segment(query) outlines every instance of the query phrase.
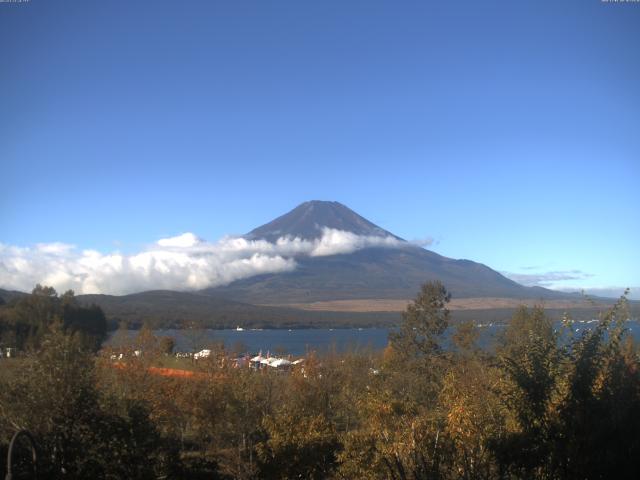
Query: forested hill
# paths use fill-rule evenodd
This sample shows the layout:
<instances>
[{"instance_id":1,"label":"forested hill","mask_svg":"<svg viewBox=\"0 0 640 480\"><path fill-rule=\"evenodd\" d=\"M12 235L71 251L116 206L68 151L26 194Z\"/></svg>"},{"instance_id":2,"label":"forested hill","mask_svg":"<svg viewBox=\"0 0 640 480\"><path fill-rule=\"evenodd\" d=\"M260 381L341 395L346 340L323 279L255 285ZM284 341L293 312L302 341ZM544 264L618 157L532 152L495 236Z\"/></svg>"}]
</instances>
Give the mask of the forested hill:
<instances>
[{"instance_id":1,"label":"forested hill","mask_svg":"<svg viewBox=\"0 0 640 480\"><path fill-rule=\"evenodd\" d=\"M168 291L150 291L129 295L120 296L104 295L78 295L74 297L78 304L86 307L97 305L104 311L110 329L114 329L122 322L133 328L138 328L145 324L155 328L186 328L194 325L210 328L233 328L240 326L248 328L323 328L390 326L398 325L402 314L398 311L352 311L308 310L296 308L255 305L227 300L223 298L195 293ZM515 306L491 308L476 308L452 309L452 321L470 320L480 323L508 321L515 311ZM589 319L597 317L598 312L614 301L601 299L594 307L568 309L575 319ZM7 307L30 294L22 292L11 292L0 289L0 309ZM568 308L546 308L547 314L556 319L561 318ZM632 315L637 318L640 314L640 302L629 302Z\"/></svg>"},{"instance_id":2,"label":"forested hill","mask_svg":"<svg viewBox=\"0 0 640 480\"><path fill-rule=\"evenodd\" d=\"M84 304L96 304L102 308L111 322L124 321L134 327L147 323L151 326L162 327L185 327L193 324L214 328L234 328L238 326L257 328L282 328L335 326L350 327L390 325L396 324L400 319L399 312L355 312L308 311L290 308L261 306L227 300L219 297L195 293L158 290L122 296L100 295L78 295L78 301Z\"/></svg>"},{"instance_id":3,"label":"forested hill","mask_svg":"<svg viewBox=\"0 0 640 480\"><path fill-rule=\"evenodd\" d=\"M27 295L27 293L13 290L0 289L0 305L4 303L7 303L12 300Z\"/></svg>"}]
</instances>

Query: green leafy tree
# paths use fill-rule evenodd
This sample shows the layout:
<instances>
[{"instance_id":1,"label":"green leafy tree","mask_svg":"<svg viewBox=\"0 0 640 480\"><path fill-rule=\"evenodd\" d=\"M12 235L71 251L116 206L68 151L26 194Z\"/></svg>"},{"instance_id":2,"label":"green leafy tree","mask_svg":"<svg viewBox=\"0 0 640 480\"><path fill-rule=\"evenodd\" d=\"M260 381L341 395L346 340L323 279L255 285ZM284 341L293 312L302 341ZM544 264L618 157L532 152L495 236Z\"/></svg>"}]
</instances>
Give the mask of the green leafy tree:
<instances>
[{"instance_id":1,"label":"green leafy tree","mask_svg":"<svg viewBox=\"0 0 640 480\"><path fill-rule=\"evenodd\" d=\"M13 378L4 381L0 390L0 431L5 442L17 429L26 429L34 434L40 449L42 462L39 467L44 478L56 479L113 478L150 479L162 474L171 475L180 465L176 450L160 436L151 422L143 403L126 401L119 409L115 408L116 400L102 398L95 386L94 355L78 334L66 334L61 324L54 324L48 334L43 337L41 351L24 360L24 368Z\"/></svg>"},{"instance_id":2,"label":"green leafy tree","mask_svg":"<svg viewBox=\"0 0 640 480\"><path fill-rule=\"evenodd\" d=\"M440 339L442 335L448 327L450 319L450 313L446 306L450 300L451 296L439 281L425 283L421 288L421 291L413 302L408 305L402 316L403 320L399 331L390 334L391 345L399 352L403 352L406 356L428 358L439 353L441 349Z\"/></svg>"},{"instance_id":3,"label":"green leafy tree","mask_svg":"<svg viewBox=\"0 0 640 480\"><path fill-rule=\"evenodd\" d=\"M51 288L37 284L31 294L20 298L3 309L4 313L0 317L2 340L6 345L23 350L27 348L38 348L44 336L54 322L59 321L65 331L78 332L84 341L95 351L99 349L107 334L107 323L104 313L99 307L94 305L87 307L77 304L73 291L69 290L59 297L55 289Z\"/></svg>"},{"instance_id":4,"label":"green leafy tree","mask_svg":"<svg viewBox=\"0 0 640 480\"><path fill-rule=\"evenodd\" d=\"M629 316L627 299L623 297L614 307L602 315L596 326L571 342L568 349L568 362L564 396L558 410L558 417L555 427L554 470L557 476L573 479L606 478L640 478L640 466L637 460L640 456L640 361L625 328L626 320Z\"/></svg>"},{"instance_id":5,"label":"green leafy tree","mask_svg":"<svg viewBox=\"0 0 640 480\"><path fill-rule=\"evenodd\" d=\"M624 325L628 315L624 298L601 317L595 327L576 336L571 321L566 322L567 329L561 334L554 332L550 321L539 307L532 310L519 309L505 335L498 358L504 375L500 390L511 419L508 434L493 444L498 461L505 471L517 477L534 478L588 479L609 478L637 478L640 474L637 459L640 454L640 416L640 382L638 358L630 340L625 343L626 331Z\"/></svg>"},{"instance_id":6,"label":"green leafy tree","mask_svg":"<svg viewBox=\"0 0 640 480\"><path fill-rule=\"evenodd\" d=\"M558 400L560 372L562 361L562 353L558 346L558 339L551 322L541 307L537 306L532 309L522 306L516 312L500 341L498 352L498 360L503 373L502 380L499 384L501 397L509 413L509 417L512 425L511 432L494 443L494 450L502 465L507 465L512 472L518 475L540 478L548 478L551 474L550 460L553 449L553 423Z\"/></svg>"}]
</instances>

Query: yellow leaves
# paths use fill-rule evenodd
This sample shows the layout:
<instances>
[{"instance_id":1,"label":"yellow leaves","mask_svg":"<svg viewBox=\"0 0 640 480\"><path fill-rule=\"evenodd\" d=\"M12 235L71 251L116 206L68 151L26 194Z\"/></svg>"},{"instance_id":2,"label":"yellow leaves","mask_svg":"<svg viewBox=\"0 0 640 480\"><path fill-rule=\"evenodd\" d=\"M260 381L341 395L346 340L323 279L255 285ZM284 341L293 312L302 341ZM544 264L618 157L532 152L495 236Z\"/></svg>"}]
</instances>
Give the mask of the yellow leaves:
<instances>
[{"instance_id":1,"label":"yellow leaves","mask_svg":"<svg viewBox=\"0 0 640 480\"><path fill-rule=\"evenodd\" d=\"M458 440L465 443L478 434L478 425L477 421L479 416L475 409L477 407L470 402L468 396L461 392L456 392L449 396L448 403L449 407L446 416L447 431L454 440Z\"/></svg>"},{"instance_id":2,"label":"yellow leaves","mask_svg":"<svg viewBox=\"0 0 640 480\"><path fill-rule=\"evenodd\" d=\"M477 362L468 362L461 368L451 369L445 376L441 393L439 403L445 410L445 416L446 434L459 446L456 448L476 448L501 429L504 421L499 402L493 393L493 387L494 383L493 372Z\"/></svg>"},{"instance_id":3,"label":"yellow leaves","mask_svg":"<svg viewBox=\"0 0 640 480\"><path fill-rule=\"evenodd\" d=\"M383 351L382 362L383 366L387 367L391 367L395 364L400 361L400 356L394 347L392 343L389 342Z\"/></svg>"}]
</instances>

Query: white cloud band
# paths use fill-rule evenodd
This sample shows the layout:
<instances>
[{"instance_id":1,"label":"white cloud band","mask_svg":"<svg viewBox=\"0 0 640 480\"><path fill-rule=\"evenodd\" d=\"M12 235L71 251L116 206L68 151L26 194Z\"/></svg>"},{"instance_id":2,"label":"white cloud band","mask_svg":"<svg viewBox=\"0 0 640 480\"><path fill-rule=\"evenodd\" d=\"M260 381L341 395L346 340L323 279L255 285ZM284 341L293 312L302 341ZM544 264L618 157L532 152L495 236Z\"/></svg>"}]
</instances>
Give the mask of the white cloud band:
<instances>
[{"instance_id":1,"label":"white cloud band","mask_svg":"<svg viewBox=\"0 0 640 480\"><path fill-rule=\"evenodd\" d=\"M105 254L94 250L80 250L73 245L57 243L36 245L32 247L20 247L0 243L0 288L30 291L37 283L52 286L61 292L71 288L78 294L96 293L115 294L124 294L156 289L185 290L195 290L229 284L234 281L260 274L290 271L296 268L296 256L322 256L349 253L367 247L396 247L407 244L393 237L359 236L350 232L325 228L322 237L316 240L284 237L273 243L262 240L250 240L240 237L226 237L214 243L207 242L190 233L160 240L140 253L128 255L117 252Z\"/></svg>"}]
</instances>

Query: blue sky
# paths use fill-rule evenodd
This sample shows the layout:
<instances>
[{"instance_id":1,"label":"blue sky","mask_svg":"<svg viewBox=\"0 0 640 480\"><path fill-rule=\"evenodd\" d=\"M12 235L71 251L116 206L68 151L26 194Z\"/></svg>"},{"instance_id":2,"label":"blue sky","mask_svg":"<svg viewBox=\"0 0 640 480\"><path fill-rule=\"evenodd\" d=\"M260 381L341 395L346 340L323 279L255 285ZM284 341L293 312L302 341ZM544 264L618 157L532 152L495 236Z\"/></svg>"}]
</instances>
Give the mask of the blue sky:
<instances>
[{"instance_id":1,"label":"blue sky","mask_svg":"<svg viewBox=\"0 0 640 480\"><path fill-rule=\"evenodd\" d=\"M446 256L476 260L524 281L562 288L640 286L640 187L640 4L581 1L460 1L456 2L338 1L111 1L107 2L32 0L26 3L0 3L0 244L18 247L57 242L102 252L136 253L160 238L191 232L212 242L227 234L242 234L310 199L338 200L379 225L407 239L434 238L432 249Z\"/></svg>"}]
</instances>

